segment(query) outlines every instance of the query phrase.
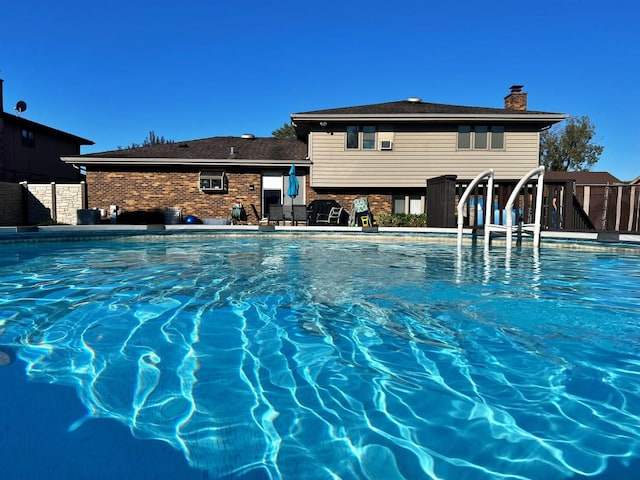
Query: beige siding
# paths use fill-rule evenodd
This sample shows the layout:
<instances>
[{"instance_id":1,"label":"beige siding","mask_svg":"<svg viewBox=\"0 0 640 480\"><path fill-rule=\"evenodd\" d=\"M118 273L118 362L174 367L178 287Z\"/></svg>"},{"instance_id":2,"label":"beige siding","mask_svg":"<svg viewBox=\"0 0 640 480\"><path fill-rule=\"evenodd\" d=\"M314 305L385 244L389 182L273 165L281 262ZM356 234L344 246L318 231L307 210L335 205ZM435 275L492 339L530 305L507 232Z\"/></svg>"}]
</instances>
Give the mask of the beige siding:
<instances>
[{"instance_id":1,"label":"beige siding","mask_svg":"<svg viewBox=\"0 0 640 480\"><path fill-rule=\"evenodd\" d=\"M538 166L538 156L539 132L505 132L505 150L457 150L457 133L450 131L434 132L393 132L393 151L367 150L345 150L345 132L326 133L313 131L310 136L310 150L312 162L311 183L312 187L423 187L426 179L444 175L455 175L461 179L471 179L486 168L494 168L498 179L518 179L531 169Z\"/></svg>"}]
</instances>

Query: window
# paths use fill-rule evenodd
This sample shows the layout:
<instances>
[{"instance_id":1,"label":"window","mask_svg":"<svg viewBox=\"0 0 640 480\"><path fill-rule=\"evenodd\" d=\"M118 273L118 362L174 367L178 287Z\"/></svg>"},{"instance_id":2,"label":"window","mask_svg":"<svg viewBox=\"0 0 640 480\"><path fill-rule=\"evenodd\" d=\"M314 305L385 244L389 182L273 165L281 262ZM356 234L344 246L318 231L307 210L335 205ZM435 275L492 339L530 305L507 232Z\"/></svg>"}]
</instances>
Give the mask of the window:
<instances>
[{"instance_id":1,"label":"window","mask_svg":"<svg viewBox=\"0 0 640 480\"><path fill-rule=\"evenodd\" d=\"M458 126L458 149L471 149L471 126Z\"/></svg>"},{"instance_id":2,"label":"window","mask_svg":"<svg viewBox=\"0 0 640 480\"><path fill-rule=\"evenodd\" d=\"M475 126L461 125L458 128L457 148L460 150L466 150L470 149L481 150L489 149L498 150L504 149L504 126L487 126L479 125Z\"/></svg>"},{"instance_id":3,"label":"window","mask_svg":"<svg viewBox=\"0 0 640 480\"><path fill-rule=\"evenodd\" d=\"M403 195L394 195L393 198L393 213L397 214L401 214L405 213L405 196Z\"/></svg>"},{"instance_id":4,"label":"window","mask_svg":"<svg viewBox=\"0 0 640 480\"><path fill-rule=\"evenodd\" d=\"M423 197L420 195L393 195L393 209L392 213L397 214L406 214L419 215L424 213L423 206Z\"/></svg>"},{"instance_id":5,"label":"window","mask_svg":"<svg viewBox=\"0 0 640 480\"><path fill-rule=\"evenodd\" d=\"M474 149L487 149L487 139L488 133L487 135L488 130L486 126L476 126L474 129Z\"/></svg>"},{"instance_id":6,"label":"window","mask_svg":"<svg viewBox=\"0 0 640 480\"><path fill-rule=\"evenodd\" d=\"M21 131L21 142L22 146L32 148L36 147L35 146L35 134L33 131L24 129L22 130Z\"/></svg>"},{"instance_id":7,"label":"window","mask_svg":"<svg viewBox=\"0 0 640 480\"><path fill-rule=\"evenodd\" d=\"M227 186L226 183L226 177L224 171L201 171L200 174L200 190L207 192L225 191Z\"/></svg>"},{"instance_id":8,"label":"window","mask_svg":"<svg viewBox=\"0 0 640 480\"><path fill-rule=\"evenodd\" d=\"M376 127L372 126L365 126L361 128L363 133L362 148L365 149L376 149Z\"/></svg>"},{"instance_id":9,"label":"window","mask_svg":"<svg viewBox=\"0 0 640 480\"><path fill-rule=\"evenodd\" d=\"M490 149L504 149L504 126L491 126L491 143Z\"/></svg>"},{"instance_id":10,"label":"window","mask_svg":"<svg viewBox=\"0 0 640 480\"><path fill-rule=\"evenodd\" d=\"M376 149L376 126L347 126L346 133L346 149Z\"/></svg>"},{"instance_id":11,"label":"window","mask_svg":"<svg viewBox=\"0 0 640 480\"><path fill-rule=\"evenodd\" d=\"M347 149L357 149L359 144L359 128L356 126L347 126Z\"/></svg>"}]
</instances>

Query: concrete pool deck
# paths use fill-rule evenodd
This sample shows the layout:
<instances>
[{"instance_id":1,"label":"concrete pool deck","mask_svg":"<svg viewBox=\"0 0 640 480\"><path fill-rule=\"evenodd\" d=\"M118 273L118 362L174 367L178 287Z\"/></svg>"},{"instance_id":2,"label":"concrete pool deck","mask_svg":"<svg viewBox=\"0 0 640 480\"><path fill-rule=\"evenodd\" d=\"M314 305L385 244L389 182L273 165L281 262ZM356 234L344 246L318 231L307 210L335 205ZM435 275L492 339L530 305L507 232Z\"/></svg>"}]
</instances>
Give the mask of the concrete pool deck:
<instances>
[{"instance_id":1,"label":"concrete pool deck","mask_svg":"<svg viewBox=\"0 0 640 480\"><path fill-rule=\"evenodd\" d=\"M35 241L59 238L77 237L88 238L107 236L135 236L151 234L162 234L173 235L177 234L236 233L257 233L261 234L278 233L305 234L332 234L393 236L398 235L416 237L435 237L457 239L457 228L405 227L368 227L328 226L253 225L192 225L188 224L172 225L153 224L145 225L102 224L98 225L62 225L40 226L0 226L0 242ZM586 232L546 231L542 230L541 235L541 246L544 247L545 240L553 243L562 242L574 242L605 245L609 244L636 245L640 246L640 234L613 232ZM472 229L466 227L464 231L463 242L468 243L472 241ZM476 239L482 243L483 237L479 234ZM525 241L529 238L523 234ZM499 236L496 240L501 240Z\"/></svg>"}]
</instances>

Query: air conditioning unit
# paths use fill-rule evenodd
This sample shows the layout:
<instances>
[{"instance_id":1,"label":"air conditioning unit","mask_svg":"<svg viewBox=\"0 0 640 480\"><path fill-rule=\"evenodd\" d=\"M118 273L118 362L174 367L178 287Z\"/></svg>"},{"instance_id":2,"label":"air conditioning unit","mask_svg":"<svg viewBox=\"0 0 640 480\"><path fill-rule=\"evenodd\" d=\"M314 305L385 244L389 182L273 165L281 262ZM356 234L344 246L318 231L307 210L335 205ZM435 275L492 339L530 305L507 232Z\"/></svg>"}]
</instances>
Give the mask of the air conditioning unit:
<instances>
[{"instance_id":1,"label":"air conditioning unit","mask_svg":"<svg viewBox=\"0 0 640 480\"><path fill-rule=\"evenodd\" d=\"M200 190L204 192L227 192L227 185L226 176L224 171L201 171L200 174Z\"/></svg>"},{"instance_id":2,"label":"air conditioning unit","mask_svg":"<svg viewBox=\"0 0 640 480\"><path fill-rule=\"evenodd\" d=\"M381 141L380 142L380 150L392 150L393 148L393 142L389 140L383 140Z\"/></svg>"}]
</instances>

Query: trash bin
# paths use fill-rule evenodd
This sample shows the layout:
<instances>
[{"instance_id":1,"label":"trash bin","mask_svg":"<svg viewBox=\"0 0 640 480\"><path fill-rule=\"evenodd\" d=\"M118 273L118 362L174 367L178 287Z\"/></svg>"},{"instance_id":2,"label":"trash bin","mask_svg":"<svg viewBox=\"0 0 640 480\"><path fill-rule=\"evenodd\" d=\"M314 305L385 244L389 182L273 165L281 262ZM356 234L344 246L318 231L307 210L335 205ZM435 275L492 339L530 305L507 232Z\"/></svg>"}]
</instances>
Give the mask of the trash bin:
<instances>
[{"instance_id":1,"label":"trash bin","mask_svg":"<svg viewBox=\"0 0 640 480\"><path fill-rule=\"evenodd\" d=\"M165 225L176 225L182 223L182 209L173 207L166 208L165 217Z\"/></svg>"}]
</instances>

